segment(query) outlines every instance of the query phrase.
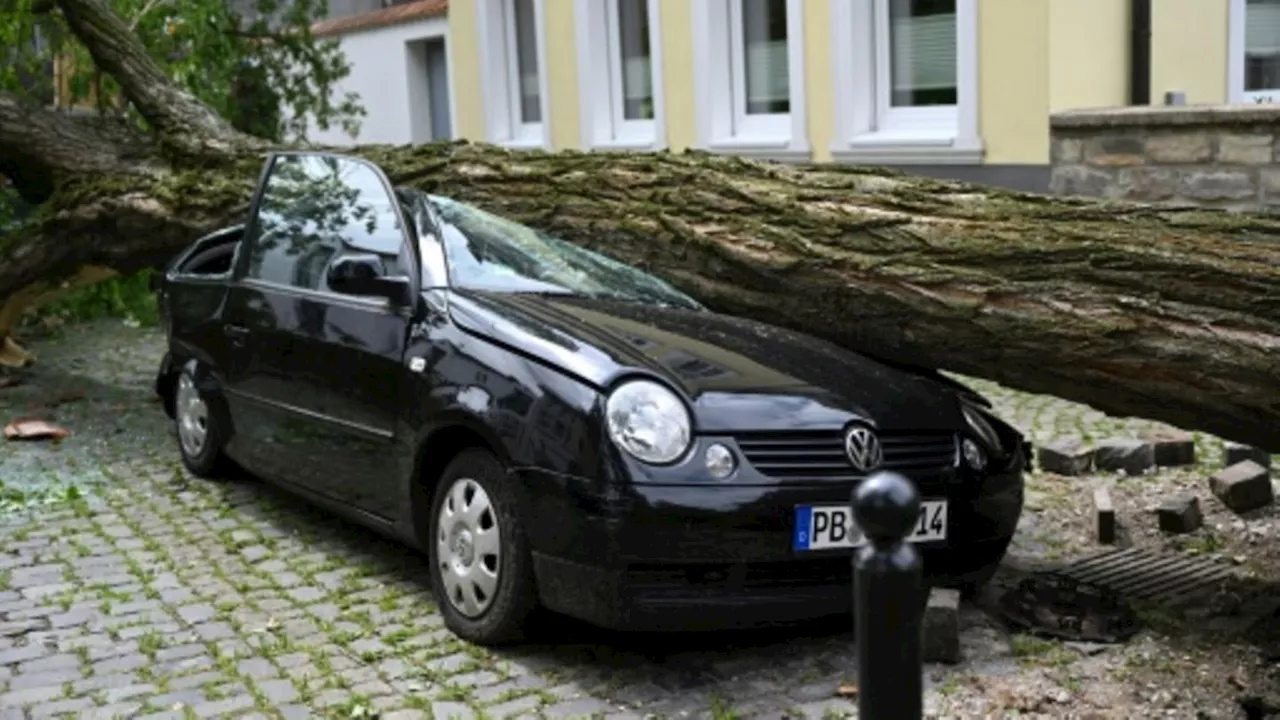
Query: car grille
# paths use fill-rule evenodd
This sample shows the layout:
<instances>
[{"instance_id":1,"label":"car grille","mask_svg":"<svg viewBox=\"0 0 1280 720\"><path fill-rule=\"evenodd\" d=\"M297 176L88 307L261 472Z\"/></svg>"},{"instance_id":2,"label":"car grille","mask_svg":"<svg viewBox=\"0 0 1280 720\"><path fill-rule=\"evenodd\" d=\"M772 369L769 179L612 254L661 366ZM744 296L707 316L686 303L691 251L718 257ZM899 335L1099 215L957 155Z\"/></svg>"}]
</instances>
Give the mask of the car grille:
<instances>
[{"instance_id":1,"label":"car grille","mask_svg":"<svg viewBox=\"0 0 1280 720\"><path fill-rule=\"evenodd\" d=\"M735 440L748 462L760 473L775 478L856 478L861 474L854 470L845 451L843 430L745 433L736 435ZM902 432L882 431L878 434L884 454L883 469L905 472L941 471L954 467L957 457L955 434L948 431L930 432L924 431Z\"/></svg>"}]
</instances>

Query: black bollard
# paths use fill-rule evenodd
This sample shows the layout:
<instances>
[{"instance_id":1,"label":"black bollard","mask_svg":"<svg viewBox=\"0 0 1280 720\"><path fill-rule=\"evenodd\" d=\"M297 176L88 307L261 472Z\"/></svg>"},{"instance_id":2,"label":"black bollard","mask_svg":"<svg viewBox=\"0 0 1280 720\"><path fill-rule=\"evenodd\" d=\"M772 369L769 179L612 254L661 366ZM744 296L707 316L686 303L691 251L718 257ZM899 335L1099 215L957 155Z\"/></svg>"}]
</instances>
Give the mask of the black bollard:
<instances>
[{"instance_id":1,"label":"black bollard","mask_svg":"<svg viewBox=\"0 0 1280 720\"><path fill-rule=\"evenodd\" d=\"M852 493L853 514L869 541L853 554L855 637L857 645L859 715L864 720L919 720L922 716L922 682L921 635L923 587L922 562L916 549L905 540L917 522L920 503L917 492L910 480L897 473L881 471L866 478Z\"/></svg>"}]
</instances>

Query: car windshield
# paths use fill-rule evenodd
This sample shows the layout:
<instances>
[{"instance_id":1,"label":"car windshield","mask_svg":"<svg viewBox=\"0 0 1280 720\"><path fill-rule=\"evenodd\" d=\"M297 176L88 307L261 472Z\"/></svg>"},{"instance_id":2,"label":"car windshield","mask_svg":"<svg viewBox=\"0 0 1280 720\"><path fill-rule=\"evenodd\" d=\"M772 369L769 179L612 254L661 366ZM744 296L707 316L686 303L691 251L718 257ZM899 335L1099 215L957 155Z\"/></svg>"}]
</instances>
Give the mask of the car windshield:
<instances>
[{"instance_id":1,"label":"car windshield","mask_svg":"<svg viewBox=\"0 0 1280 720\"><path fill-rule=\"evenodd\" d=\"M612 299L702 309L700 304L659 278L617 261L511 220L503 218L468 204L433 195L430 199L440 219L451 286L459 288L514 293L546 293Z\"/></svg>"}]
</instances>

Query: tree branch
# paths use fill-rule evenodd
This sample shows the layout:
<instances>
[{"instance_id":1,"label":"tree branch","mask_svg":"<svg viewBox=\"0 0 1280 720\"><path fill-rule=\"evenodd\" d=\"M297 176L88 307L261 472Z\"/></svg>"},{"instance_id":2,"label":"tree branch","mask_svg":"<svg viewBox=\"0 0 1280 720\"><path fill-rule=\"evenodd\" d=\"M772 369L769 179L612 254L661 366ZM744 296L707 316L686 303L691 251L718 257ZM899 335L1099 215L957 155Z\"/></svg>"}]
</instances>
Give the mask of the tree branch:
<instances>
[{"instance_id":1,"label":"tree branch","mask_svg":"<svg viewBox=\"0 0 1280 720\"><path fill-rule=\"evenodd\" d=\"M0 171L12 178L20 194L29 202L42 203L53 190L56 178L86 173L124 173L145 171L152 162L154 151L144 139L121 124L101 119L90 120L35 106L6 93L0 93Z\"/></svg>"},{"instance_id":2,"label":"tree branch","mask_svg":"<svg viewBox=\"0 0 1280 720\"><path fill-rule=\"evenodd\" d=\"M71 30L88 50L98 68L108 73L118 82L127 98L155 130L165 146L193 156L258 145L262 142L240 133L204 103L175 86L148 54L145 48L121 18L101 0L56 0Z\"/></svg>"}]
</instances>

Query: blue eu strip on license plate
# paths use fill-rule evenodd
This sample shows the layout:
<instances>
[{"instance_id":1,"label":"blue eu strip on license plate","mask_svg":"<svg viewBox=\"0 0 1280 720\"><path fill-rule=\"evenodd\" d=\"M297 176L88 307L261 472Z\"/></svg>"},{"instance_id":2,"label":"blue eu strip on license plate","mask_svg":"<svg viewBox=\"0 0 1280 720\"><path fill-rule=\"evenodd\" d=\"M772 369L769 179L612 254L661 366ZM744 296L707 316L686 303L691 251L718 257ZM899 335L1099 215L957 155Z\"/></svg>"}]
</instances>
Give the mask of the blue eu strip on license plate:
<instances>
[{"instance_id":1,"label":"blue eu strip on license plate","mask_svg":"<svg viewBox=\"0 0 1280 720\"><path fill-rule=\"evenodd\" d=\"M807 551L858 547L866 543L866 538L858 527L850 505L807 505L796 507L793 537L793 549L797 551ZM916 524L907 539L911 542L931 542L947 539L947 500L928 500L922 502Z\"/></svg>"}]
</instances>

